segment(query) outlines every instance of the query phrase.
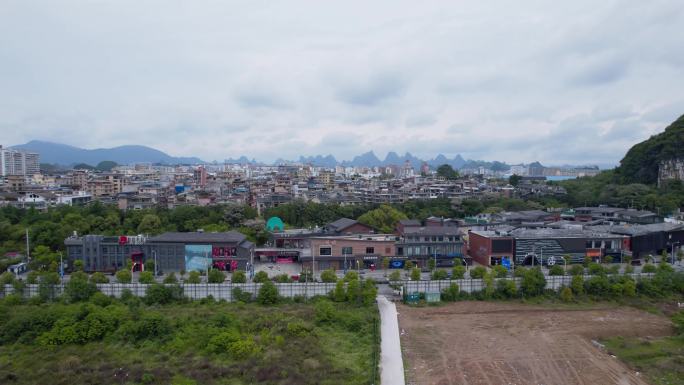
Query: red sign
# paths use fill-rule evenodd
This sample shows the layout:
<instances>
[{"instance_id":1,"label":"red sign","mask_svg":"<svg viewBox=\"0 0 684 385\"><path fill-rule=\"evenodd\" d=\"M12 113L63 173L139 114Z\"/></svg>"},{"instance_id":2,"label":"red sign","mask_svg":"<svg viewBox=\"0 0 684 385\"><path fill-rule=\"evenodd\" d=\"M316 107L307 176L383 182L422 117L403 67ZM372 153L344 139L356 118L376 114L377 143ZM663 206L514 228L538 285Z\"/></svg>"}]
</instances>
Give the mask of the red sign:
<instances>
[{"instance_id":1,"label":"red sign","mask_svg":"<svg viewBox=\"0 0 684 385\"><path fill-rule=\"evenodd\" d=\"M127 244L128 238L127 236L120 236L119 239L119 243L120 245L124 245Z\"/></svg>"}]
</instances>

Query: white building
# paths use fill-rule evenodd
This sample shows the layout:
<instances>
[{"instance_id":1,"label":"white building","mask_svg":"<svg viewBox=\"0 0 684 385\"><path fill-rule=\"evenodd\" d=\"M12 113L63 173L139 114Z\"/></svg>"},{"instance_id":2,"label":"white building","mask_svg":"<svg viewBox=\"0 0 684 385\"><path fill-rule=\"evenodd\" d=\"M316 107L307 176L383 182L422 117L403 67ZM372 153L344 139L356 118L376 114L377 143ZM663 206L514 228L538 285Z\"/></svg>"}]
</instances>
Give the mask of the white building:
<instances>
[{"instance_id":1,"label":"white building","mask_svg":"<svg viewBox=\"0 0 684 385\"><path fill-rule=\"evenodd\" d=\"M12 149L4 148L0 146L0 176L17 175L30 176L40 173L39 158L39 154L35 153Z\"/></svg>"}]
</instances>

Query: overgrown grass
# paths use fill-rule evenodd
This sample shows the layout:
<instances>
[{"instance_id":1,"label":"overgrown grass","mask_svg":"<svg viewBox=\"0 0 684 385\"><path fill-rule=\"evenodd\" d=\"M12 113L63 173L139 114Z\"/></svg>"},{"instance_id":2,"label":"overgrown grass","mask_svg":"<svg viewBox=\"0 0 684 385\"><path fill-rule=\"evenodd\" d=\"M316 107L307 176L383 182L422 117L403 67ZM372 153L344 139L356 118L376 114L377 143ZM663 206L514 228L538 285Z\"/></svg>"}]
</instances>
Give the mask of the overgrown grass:
<instances>
[{"instance_id":1,"label":"overgrown grass","mask_svg":"<svg viewBox=\"0 0 684 385\"><path fill-rule=\"evenodd\" d=\"M368 384L376 369L373 354L379 342L373 332L378 316L375 306L355 306L345 303L329 304L327 299L319 299L311 303L262 306L256 304L204 303L195 302L157 306L146 306L140 303L126 304L117 301L104 307L89 303L72 304L8 305L0 302L0 383L7 384L261 384ZM67 342L54 336L62 333L61 326L78 328L89 314L101 314L97 311L118 315L115 324L95 338L81 337L80 342ZM91 322L82 336L89 336L95 328ZM150 313L159 315L151 321L143 322ZM325 317L320 317L320 308L325 308ZM25 322L34 325L21 329Z\"/></svg>"},{"instance_id":2,"label":"overgrown grass","mask_svg":"<svg viewBox=\"0 0 684 385\"><path fill-rule=\"evenodd\" d=\"M617 356L635 370L641 372L655 385L679 385L684 384L684 335L680 335L651 340L639 338L629 338L617 337L606 340L605 344L609 351Z\"/></svg>"}]
</instances>

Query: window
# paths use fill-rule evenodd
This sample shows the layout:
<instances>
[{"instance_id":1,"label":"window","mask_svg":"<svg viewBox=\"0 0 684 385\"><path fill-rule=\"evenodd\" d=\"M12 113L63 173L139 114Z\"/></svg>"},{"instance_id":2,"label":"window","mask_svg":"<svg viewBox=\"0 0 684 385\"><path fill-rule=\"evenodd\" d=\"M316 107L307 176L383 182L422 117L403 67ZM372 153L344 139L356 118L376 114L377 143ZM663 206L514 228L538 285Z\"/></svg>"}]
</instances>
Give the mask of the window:
<instances>
[{"instance_id":1,"label":"window","mask_svg":"<svg viewBox=\"0 0 684 385\"><path fill-rule=\"evenodd\" d=\"M403 254L403 247L397 247L397 255L402 256Z\"/></svg>"},{"instance_id":2,"label":"window","mask_svg":"<svg viewBox=\"0 0 684 385\"><path fill-rule=\"evenodd\" d=\"M342 254L345 255L351 255L353 254L352 249L352 247L342 247Z\"/></svg>"},{"instance_id":3,"label":"window","mask_svg":"<svg viewBox=\"0 0 684 385\"><path fill-rule=\"evenodd\" d=\"M440 242L444 241L444 237L443 236L439 236L438 239L439 243Z\"/></svg>"},{"instance_id":4,"label":"window","mask_svg":"<svg viewBox=\"0 0 684 385\"><path fill-rule=\"evenodd\" d=\"M321 246L319 249L319 255L322 256L331 256L332 254L332 250L331 246Z\"/></svg>"},{"instance_id":5,"label":"window","mask_svg":"<svg viewBox=\"0 0 684 385\"><path fill-rule=\"evenodd\" d=\"M366 254L373 254L375 253L374 248L375 247L366 247Z\"/></svg>"}]
</instances>

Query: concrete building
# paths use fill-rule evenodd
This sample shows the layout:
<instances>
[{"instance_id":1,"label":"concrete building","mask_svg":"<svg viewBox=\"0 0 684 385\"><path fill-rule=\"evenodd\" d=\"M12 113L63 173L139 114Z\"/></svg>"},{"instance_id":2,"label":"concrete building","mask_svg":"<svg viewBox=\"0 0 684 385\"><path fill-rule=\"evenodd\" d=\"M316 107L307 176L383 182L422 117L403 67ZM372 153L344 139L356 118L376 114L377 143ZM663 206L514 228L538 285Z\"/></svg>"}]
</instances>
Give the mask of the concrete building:
<instances>
[{"instance_id":1,"label":"concrete building","mask_svg":"<svg viewBox=\"0 0 684 385\"><path fill-rule=\"evenodd\" d=\"M0 144L0 176L20 175L25 177L40 173L39 154L36 153L19 150L4 148Z\"/></svg>"},{"instance_id":2,"label":"concrete building","mask_svg":"<svg viewBox=\"0 0 684 385\"><path fill-rule=\"evenodd\" d=\"M372 264L379 269L382 258L388 258L392 260L396 257L395 250L396 236L385 234L360 234L347 236L327 236L310 238L312 256L300 258L305 268L310 268L315 259L315 268L316 272L331 268L336 270L345 269L345 260L347 269L370 268Z\"/></svg>"}]
</instances>

